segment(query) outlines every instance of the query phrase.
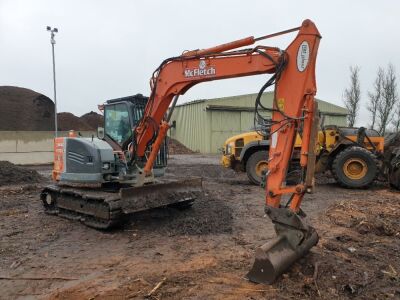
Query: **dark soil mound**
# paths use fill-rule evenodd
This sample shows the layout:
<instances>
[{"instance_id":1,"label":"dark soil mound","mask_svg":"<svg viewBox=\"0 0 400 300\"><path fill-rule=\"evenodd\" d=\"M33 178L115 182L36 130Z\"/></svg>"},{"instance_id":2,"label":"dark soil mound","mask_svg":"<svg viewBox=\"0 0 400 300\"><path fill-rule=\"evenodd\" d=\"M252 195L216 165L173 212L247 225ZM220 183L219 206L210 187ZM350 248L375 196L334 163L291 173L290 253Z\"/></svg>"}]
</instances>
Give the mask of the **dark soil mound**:
<instances>
[{"instance_id":1,"label":"dark soil mound","mask_svg":"<svg viewBox=\"0 0 400 300\"><path fill-rule=\"evenodd\" d=\"M95 112L92 111L86 114L85 114L80 117L78 117L71 113L63 112L58 114L58 124L59 130L64 131L74 130L79 131L95 131L99 127L103 127L103 116Z\"/></svg>"},{"instance_id":2,"label":"dark soil mound","mask_svg":"<svg viewBox=\"0 0 400 300\"><path fill-rule=\"evenodd\" d=\"M103 127L103 117L102 115L92 111L90 112L85 114L80 117L81 120L91 127L92 130L97 130L98 127Z\"/></svg>"},{"instance_id":3,"label":"dark soil mound","mask_svg":"<svg viewBox=\"0 0 400 300\"><path fill-rule=\"evenodd\" d=\"M156 209L149 211L136 214L134 221L126 225L127 228L134 228L145 235L160 231L169 236L184 235L203 235L227 233L231 233L233 220L232 212L232 208L228 206L225 200L208 196L199 198L194 202L193 207L189 209L181 210L170 208Z\"/></svg>"},{"instance_id":4,"label":"dark soil mound","mask_svg":"<svg viewBox=\"0 0 400 300\"><path fill-rule=\"evenodd\" d=\"M172 138L168 138L168 150L169 154L175 155L176 154L191 154L195 153L195 152L189 149L181 143L178 141Z\"/></svg>"},{"instance_id":5,"label":"dark soil mound","mask_svg":"<svg viewBox=\"0 0 400 300\"><path fill-rule=\"evenodd\" d=\"M2 114L0 121L0 130L9 131L50 131L54 130L54 104L50 98L29 89L11 86L0 86L0 110Z\"/></svg>"},{"instance_id":6,"label":"dark soil mound","mask_svg":"<svg viewBox=\"0 0 400 300\"><path fill-rule=\"evenodd\" d=\"M0 161L0 186L14 184L18 184L25 183L27 184L32 183L36 183L42 181L42 176L36 171L17 166L7 161Z\"/></svg>"},{"instance_id":7,"label":"dark soil mound","mask_svg":"<svg viewBox=\"0 0 400 300\"><path fill-rule=\"evenodd\" d=\"M167 174L171 176L188 177L200 177L208 179L230 179L236 177L236 173L231 169L225 168L221 165L205 164L199 164L194 168L190 168L186 165L169 165L167 169Z\"/></svg>"},{"instance_id":8,"label":"dark soil mound","mask_svg":"<svg viewBox=\"0 0 400 300\"><path fill-rule=\"evenodd\" d=\"M90 125L88 125L85 121L71 113L65 112L63 112L58 114L58 130L63 131L75 130L78 131L89 131L93 130Z\"/></svg>"}]
</instances>

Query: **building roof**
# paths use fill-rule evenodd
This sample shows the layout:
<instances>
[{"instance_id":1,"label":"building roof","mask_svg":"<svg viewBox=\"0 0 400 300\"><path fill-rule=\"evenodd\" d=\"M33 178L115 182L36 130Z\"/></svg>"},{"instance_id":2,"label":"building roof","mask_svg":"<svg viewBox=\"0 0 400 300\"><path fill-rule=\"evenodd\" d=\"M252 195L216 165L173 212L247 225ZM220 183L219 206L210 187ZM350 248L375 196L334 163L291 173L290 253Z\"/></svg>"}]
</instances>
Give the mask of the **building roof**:
<instances>
[{"instance_id":1,"label":"building roof","mask_svg":"<svg viewBox=\"0 0 400 300\"><path fill-rule=\"evenodd\" d=\"M254 111L254 106L257 93L249 94L233 96L217 98L209 99L204 99L196 100L184 103L177 105L177 107L181 107L190 105L203 103L206 105L206 109L211 110L218 110L241 111ZM348 112L346 108L318 99L318 107L321 112L326 114L335 115L340 115L344 116L348 114ZM275 94L272 92L265 92L262 97L261 101L264 105L268 107L272 107L273 95Z\"/></svg>"}]
</instances>

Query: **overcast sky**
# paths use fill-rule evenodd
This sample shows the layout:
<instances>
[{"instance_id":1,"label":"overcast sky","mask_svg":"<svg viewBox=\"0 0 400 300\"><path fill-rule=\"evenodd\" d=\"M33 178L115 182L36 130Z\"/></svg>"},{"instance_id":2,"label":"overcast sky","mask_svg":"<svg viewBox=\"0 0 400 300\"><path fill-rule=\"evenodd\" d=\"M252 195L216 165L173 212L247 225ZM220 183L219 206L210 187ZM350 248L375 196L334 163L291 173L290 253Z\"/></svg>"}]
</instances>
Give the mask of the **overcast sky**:
<instances>
[{"instance_id":1,"label":"overcast sky","mask_svg":"<svg viewBox=\"0 0 400 300\"><path fill-rule=\"evenodd\" d=\"M400 62L400 2L395 0L323 1L256 1L214 0L192 1L187 0L107 1L94 0L90 1L0 0L0 85L13 85L32 89L52 98L52 81L51 48L46 25L58 27L60 32L56 37L56 57L57 87L59 111L68 111L81 115L91 110L97 111L97 105L107 99L141 93L146 95L150 94L149 79L153 71L163 59L181 54L183 50L204 48L252 35L259 36L298 26L306 17L314 21L323 37L320 44L317 65L318 98L341 105L343 91L349 84L349 65L359 65L361 70L362 107L357 125L366 125L369 117L365 108L367 100L367 91L371 89L377 68L392 62L399 78ZM180 98L180 102L203 98L209 98L251 93L256 93L267 79L267 75L205 83L195 86ZM284 47L294 38L293 34L284 39L273 39L262 41L264 45Z\"/></svg>"}]
</instances>

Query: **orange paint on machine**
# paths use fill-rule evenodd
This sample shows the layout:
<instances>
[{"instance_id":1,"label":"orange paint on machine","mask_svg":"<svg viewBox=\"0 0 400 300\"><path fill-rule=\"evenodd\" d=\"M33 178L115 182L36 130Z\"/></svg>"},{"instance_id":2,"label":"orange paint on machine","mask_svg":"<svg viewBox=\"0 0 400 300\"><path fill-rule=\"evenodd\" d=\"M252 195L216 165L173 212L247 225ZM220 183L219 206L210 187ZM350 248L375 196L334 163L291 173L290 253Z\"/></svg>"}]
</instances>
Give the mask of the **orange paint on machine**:
<instances>
[{"instance_id":1,"label":"orange paint on machine","mask_svg":"<svg viewBox=\"0 0 400 300\"><path fill-rule=\"evenodd\" d=\"M60 181L60 175L64 170L64 159L63 161L64 153L64 137L59 137L54 139L54 164L52 174L52 179L56 181Z\"/></svg>"}]
</instances>

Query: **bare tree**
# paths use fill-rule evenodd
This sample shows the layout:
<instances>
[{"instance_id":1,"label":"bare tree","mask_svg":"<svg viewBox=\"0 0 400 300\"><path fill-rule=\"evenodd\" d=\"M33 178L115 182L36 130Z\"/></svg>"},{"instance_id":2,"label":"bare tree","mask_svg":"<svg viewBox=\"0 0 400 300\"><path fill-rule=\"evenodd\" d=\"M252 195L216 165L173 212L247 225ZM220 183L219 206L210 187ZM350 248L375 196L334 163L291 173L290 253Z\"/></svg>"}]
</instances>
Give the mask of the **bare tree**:
<instances>
[{"instance_id":1,"label":"bare tree","mask_svg":"<svg viewBox=\"0 0 400 300\"><path fill-rule=\"evenodd\" d=\"M400 128L400 104L398 92L397 87L397 79L395 75L395 73L394 66L390 64L389 67L392 73L390 77L387 79L389 80L387 89L389 93L396 103L396 108L393 115L392 124L396 133L399 132Z\"/></svg>"},{"instance_id":2,"label":"bare tree","mask_svg":"<svg viewBox=\"0 0 400 300\"><path fill-rule=\"evenodd\" d=\"M374 84L373 86L374 90L373 92L368 92L369 102L367 106L368 111L370 111L372 120L370 127L372 129L374 129L376 124L377 118L377 112L379 103L381 102L383 85L384 77L384 70L380 67L379 66Z\"/></svg>"},{"instance_id":3,"label":"bare tree","mask_svg":"<svg viewBox=\"0 0 400 300\"><path fill-rule=\"evenodd\" d=\"M398 101L397 82L394 65L389 64L386 73L384 77L381 101L380 101L377 108L377 114L379 122L379 128L378 130L381 135L384 135L388 125L391 121L393 117L393 109Z\"/></svg>"},{"instance_id":4,"label":"bare tree","mask_svg":"<svg viewBox=\"0 0 400 300\"><path fill-rule=\"evenodd\" d=\"M396 108L394 112L394 116L392 122L393 127L395 132L398 133L400 129L400 102L397 102Z\"/></svg>"},{"instance_id":5,"label":"bare tree","mask_svg":"<svg viewBox=\"0 0 400 300\"><path fill-rule=\"evenodd\" d=\"M345 89L343 96L343 101L348 111L347 120L348 118L348 124L351 128L354 126L359 108L360 96L361 92L360 91L359 72L360 68L357 66L350 66L350 87Z\"/></svg>"}]
</instances>

